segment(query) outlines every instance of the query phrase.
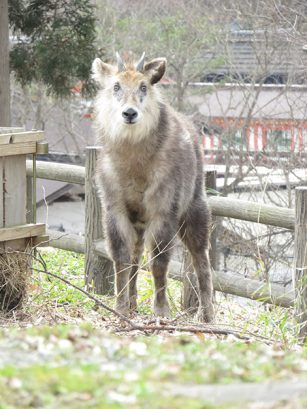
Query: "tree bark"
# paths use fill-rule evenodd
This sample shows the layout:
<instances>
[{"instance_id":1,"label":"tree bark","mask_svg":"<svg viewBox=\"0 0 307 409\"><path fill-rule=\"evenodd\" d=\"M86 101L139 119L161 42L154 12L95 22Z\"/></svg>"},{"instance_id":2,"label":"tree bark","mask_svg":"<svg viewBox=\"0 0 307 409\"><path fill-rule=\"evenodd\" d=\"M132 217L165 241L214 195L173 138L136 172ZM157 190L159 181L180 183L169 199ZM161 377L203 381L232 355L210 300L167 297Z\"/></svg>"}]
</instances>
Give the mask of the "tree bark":
<instances>
[{"instance_id":1,"label":"tree bark","mask_svg":"<svg viewBox=\"0 0 307 409\"><path fill-rule=\"evenodd\" d=\"M295 223L295 236L294 253L295 264L294 279L296 295L295 305L297 322L300 324L300 337L302 341L307 338L307 187L303 186L295 189L296 200L295 207L296 222Z\"/></svg>"},{"instance_id":2,"label":"tree bark","mask_svg":"<svg viewBox=\"0 0 307 409\"><path fill-rule=\"evenodd\" d=\"M11 117L10 114L10 82L9 59L9 34L8 11L8 0L0 0L0 126L6 127L10 126Z\"/></svg>"}]
</instances>

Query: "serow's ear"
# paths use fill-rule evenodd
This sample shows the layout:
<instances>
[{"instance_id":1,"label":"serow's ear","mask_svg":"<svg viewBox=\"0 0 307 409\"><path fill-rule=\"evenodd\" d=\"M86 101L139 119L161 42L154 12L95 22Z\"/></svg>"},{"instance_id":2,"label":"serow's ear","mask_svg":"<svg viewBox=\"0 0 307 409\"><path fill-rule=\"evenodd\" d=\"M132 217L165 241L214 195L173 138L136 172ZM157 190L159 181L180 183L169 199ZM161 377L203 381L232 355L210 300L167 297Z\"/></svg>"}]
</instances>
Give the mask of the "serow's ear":
<instances>
[{"instance_id":1,"label":"serow's ear","mask_svg":"<svg viewBox=\"0 0 307 409\"><path fill-rule=\"evenodd\" d=\"M145 75L149 78L150 82L152 85L160 81L164 74L166 69L166 59L164 58L157 58L145 64L144 67L143 71Z\"/></svg>"},{"instance_id":2,"label":"serow's ear","mask_svg":"<svg viewBox=\"0 0 307 409\"><path fill-rule=\"evenodd\" d=\"M115 69L112 65L105 63L98 58L97 58L93 61L92 68L92 78L96 81L101 85L104 85L104 81L106 77L110 76L115 73Z\"/></svg>"}]
</instances>

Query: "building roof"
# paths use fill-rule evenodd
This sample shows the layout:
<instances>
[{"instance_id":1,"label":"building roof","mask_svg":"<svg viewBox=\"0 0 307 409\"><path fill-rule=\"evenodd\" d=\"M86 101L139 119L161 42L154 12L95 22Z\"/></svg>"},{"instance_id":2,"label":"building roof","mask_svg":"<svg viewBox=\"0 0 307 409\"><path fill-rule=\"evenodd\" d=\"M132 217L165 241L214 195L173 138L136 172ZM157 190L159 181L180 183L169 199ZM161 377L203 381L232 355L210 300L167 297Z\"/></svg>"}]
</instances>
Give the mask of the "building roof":
<instances>
[{"instance_id":1,"label":"building roof","mask_svg":"<svg viewBox=\"0 0 307 409\"><path fill-rule=\"evenodd\" d=\"M284 30L279 29L271 32L262 30L234 30L226 33L225 37L225 41L220 41L216 48L205 56L209 60L216 58L220 58L223 62L213 69L209 69L204 74L201 80L214 82L226 78L248 82L281 83L292 83L301 84L306 83L307 79L306 73L307 61L307 48L303 38L299 38Z\"/></svg>"},{"instance_id":2,"label":"building roof","mask_svg":"<svg viewBox=\"0 0 307 409\"><path fill-rule=\"evenodd\" d=\"M244 87L236 86L226 86L219 88L210 93L202 92L197 95L189 97L189 100L192 104L197 106L199 113L206 117L243 118L251 117L262 120L265 119L278 120L282 119L289 120L307 120L307 87L295 87L291 88L283 86L276 87L268 86L263 86L260 90L256 87L248 87L245 83Z\"/></svg>"}]
</instances>

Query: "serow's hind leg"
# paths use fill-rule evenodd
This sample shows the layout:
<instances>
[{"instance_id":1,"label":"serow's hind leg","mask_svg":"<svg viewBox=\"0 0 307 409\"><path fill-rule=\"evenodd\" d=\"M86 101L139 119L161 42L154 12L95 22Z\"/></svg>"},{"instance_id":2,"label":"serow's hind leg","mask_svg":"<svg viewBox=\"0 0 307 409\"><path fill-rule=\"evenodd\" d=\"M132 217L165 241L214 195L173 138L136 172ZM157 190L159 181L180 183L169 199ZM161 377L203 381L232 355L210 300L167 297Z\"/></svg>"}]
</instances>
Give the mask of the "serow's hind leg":
<instances>
[{"instance_id":1,"label":"serow's hind leg","mask_svg":"<svg viewBox=\"0 0 307 409\"><path fill-rule=\"evenodd\" d=\"M208 250L205 250L204 254L196 254L192 255L193 261L193 265L198 278L199 290L199 306L197 314L197 319L202 322L211 322L214 317L214 310L212 300L213 302L212 280L211 271Z\"/></svg>"},{"instance_id":2,"label":"serow's hind leg","mask_svg":"<svg viewBox=\"0 0 307 409\"><path fill-rule=\"evenodd\" d=\"M204 201L200 200L192 204L188 210L183 226L180 233L182 240L191 254L194 269L198 279L199 301L199 305L197 315L198 320L202 322L208 322L212 321L214 317L213 298L213 290L211 269L209 255L209 237L210 215L209 209Z\"/></svg>"}]
</instances>

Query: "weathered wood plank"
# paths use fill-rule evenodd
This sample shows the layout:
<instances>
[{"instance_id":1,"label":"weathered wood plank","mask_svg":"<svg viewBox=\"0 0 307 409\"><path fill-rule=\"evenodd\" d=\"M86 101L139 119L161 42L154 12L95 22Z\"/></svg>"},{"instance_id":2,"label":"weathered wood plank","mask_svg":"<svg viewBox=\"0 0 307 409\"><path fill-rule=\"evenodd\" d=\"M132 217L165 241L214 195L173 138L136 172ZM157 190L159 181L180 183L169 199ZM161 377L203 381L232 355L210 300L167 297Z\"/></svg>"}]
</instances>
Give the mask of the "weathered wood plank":
<instances>
[{"instance_id":1,"label":"weathered wood plank","mask_svg":"<svg viewBox=\"0 0 307 409\"><path fill-rule=\"evenodd\" d=\"M23 129L21 133L21 131L15 131L2 133L0 128L0 145L5 144L15 143L34 142L39 142L44 140L44 132L42 131L30 131L24 132Z\"/></svg>"},{"instance_id":2,"label":"weathered wood plank","mask_svg":"<svg viewBox=\"0 0 307 409\"><path fill-rule=\"evenodd\" d=\"M10 142L11 137L12 133L15 133L24 132L24 128L22 127L0 127L0 145L5 144L9 144Z\"/></svg>"},{"instance_id":3,"label":"weathered wood plank","mask_svg":"<svg viewBox=\"0 0 307 409\"><path fill-rule=\"evenodd\" d=\"M37 236L31 238L30 241L32 247L45 247L49 246L50 236L49 238L48 234L45 234Z\"/></svg>"},{"instance_id":4,"label":"weathered wood plank","mask_svg":"<svg viewBox=\"0 0 307 409\"><path fill-rule=\"evenodd\" d=\"M26 155L14 155L4 159L4 175L5 179L4 183L5 191L4 199L5 217L5 227L24 224L26 223L26 177L25 173Z\"/></svg>"},{"instance_id":5,"label":"weathered wood plank","mask_svg":"<svg viewBox=\"0 0 307 409\"><path fill-rule=\"evenodd\" d=\"M36 153L36 142L23 142L25 143L5 144L0 146L0 156L4 156L21 155L25 154Z\"/></svg>"},{"instance_id":6,"label":"weathered wood plank","mask_svg":"<svg viewBox=\"0 0 307 409\"><path fill-rule=\"evenodd\" d=\"M94 178L96 169L97 151L97 147L88 147L86 150L86 164L85 187L85 238L85 282L88 289L93 289L98 294L109 294L114 292L114 280L113 263L105 258L101 256L94 251L94 241L103 237L102 222L102 208L96 191L96 187Z\"/></svg>"},{"instance_id":7,"label":"weathered wood plank","mask_svg":"<svg viewBox=\"0 0 307 409\"><path fill-rule=\"evenodd\" d=\"M0 242L15 240L19 239L26 238L34 237L44 235L46 231L45 224L41 223L37 223L39 224L27 224L16 226L1 228L0 231Z\"/></svg>"},{"instance_id":8,"label":"weathered wood plank","mask_svg":"<svg viewBox=\"0 0 307 409\"><path fill-rule=\"evenodd\" d=\"M8 134L20 132L24 132L24 127L1 127L0 125L0 133L1 135L6 134Z\"/></svg>"},{"instance_id":9,"label":"weathered wood plank","mask_svg":"<svg viewBox=\"0 0 307 409\"><path fill-rule=\"evenodd\" d=\"M26 210L26 219L27 223L33 223L34 219L33 204L33 178L29 176L27 176L26 179L26 193L27 197Z\"/></svg>"},{"instance_id":10,"label":"weathered wood plank","mask_svg":"<svg viewBox=\"0 0 307 409\"><path fill-rule=\"evenodd\" d=\"M44 140L44 132L42 131L28 131L24 132L12 133L11 136L10 142L16 144L14 143L33 142L39 142Z\"/></svg>"},{"instance_id":11,"label":"weathered wood plank","mask_svg":"<svg viewBox=\"0 0 307 409\"><path fill-rule=\"evenodd\" d=\"M26 155L14 155L3 158L4 164L4 227L10 227L18 225L22 225L26 223L26 178L25 171ZM26 242L23 238L10 243L9 248L20 251L24 250L26 246Z\"/></svg>"},{"instance_id":12,"label":"weathered wood plank","mask_svg":"<svg viewBox=\"0 0 307 409\"><path fill-rule=\"evenodd\" d=\"M300 337L302 340L307 339L307 186L302 187L297 187L295 190L295 237L294 252L295 266L294 277L296 297L295 304L297 320L300 325Z\"/></svg>"},{"instance_id":13,"label":"weathered wood plank","mask_svg":"<svg viewBox=\"0 0 307 409\"><path fill-rule=\"evenodd\" d=\"M6 134L0 134L0 145L7 144L11 143L10 142L11 135L8 133Z\"/></svg>"}]
</instances>

